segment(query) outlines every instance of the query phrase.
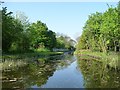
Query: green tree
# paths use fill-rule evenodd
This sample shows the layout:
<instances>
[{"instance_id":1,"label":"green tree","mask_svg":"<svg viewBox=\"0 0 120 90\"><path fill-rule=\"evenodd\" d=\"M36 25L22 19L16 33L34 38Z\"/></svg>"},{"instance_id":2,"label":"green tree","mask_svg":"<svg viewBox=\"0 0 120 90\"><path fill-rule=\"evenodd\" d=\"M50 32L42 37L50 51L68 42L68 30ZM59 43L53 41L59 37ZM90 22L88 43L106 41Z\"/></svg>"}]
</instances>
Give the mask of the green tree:
<instances>
[{"instance_id":1,"label":"green tree","mask_svg":"<svg viewBox=\"0 0 120 90\"><path fill-rule=\"evenodd\" d=\"M31 46L36 49L40 48L44 46L49 49L53 49L51 48L55 47L56 43L56 36L54 32L50 30L48 30L48 26L47 28L46 24L45 24L40 21L35 22L37 23L32 23L29 28L31 40Z\"/></svg>"},{"instance_id":2,"label":"green tree","mask_svg":"<svg viewBox=\"0 0 120 90\"><path fill-rule=\"evenodd\" d=\"M119 21L120 15L120 2L119 2L117 7L113 8L112 6L107 9L109 10L107 10L103 13L96 12L96 13L91 14L86 22L84 28L83 26L83 30L82 34L79 39L77 47L77 50L82 49L89 49L94 51L98 50L96 51L101 51L105 53L110 50L119 51L120 47L120 27L119 29L120 25L120 19Z\"/></svg>"},{"instance_id":3,"label":"green tree","mask_svg":"<svg viewBox=\"0 0 120 90\"><path fill-rule=\"evenodd\" d=\"M2 47L4 52L8 52L12 43L16 40L18 39L19 32L20 33L21 33L23 29L22 24L17 20L11 16L12 12L8 12L7 14L7 7L4 7L2 10Z\"/></svg>"},{"instance_id":4,"label":"green tree","mask_svg":"<svg viewBox=\"0 0 120 90\"><path fill-rule=\"evenodd\" d=\"M62 34L58 36L57 39L57 44L56 48L60 48L65 49L72 50L76 49L74 47L76 43L76 41L75 41L68 36L66 35L62 35Z\"/></svg>"}]
</instances>

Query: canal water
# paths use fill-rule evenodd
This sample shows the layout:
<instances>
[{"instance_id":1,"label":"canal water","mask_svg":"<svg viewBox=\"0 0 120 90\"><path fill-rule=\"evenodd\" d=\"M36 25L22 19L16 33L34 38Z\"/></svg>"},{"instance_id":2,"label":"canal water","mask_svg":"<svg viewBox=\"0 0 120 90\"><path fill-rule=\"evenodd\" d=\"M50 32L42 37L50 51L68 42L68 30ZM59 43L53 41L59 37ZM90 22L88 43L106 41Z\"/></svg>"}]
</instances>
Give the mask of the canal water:
<instances>
[{"instance_id":1,"label":"canal water","mask_svg":"<svg viewBox=\"0 0 120 90\"><path fill-rule=\"evenodd\" d=\"M65 54L67 55L53 57L45 58L39 58L37 59L45 62L38 62L40 63L33 62L21 67L11 68L13 69L7 69L2 71L2 88L17 88L21 89L30 88L120 88L120 72L117 72L107 69L103 64L96 61L89 60L85 60L81 59L81 57L68 54Z\"/></svg>"}]
</instances>

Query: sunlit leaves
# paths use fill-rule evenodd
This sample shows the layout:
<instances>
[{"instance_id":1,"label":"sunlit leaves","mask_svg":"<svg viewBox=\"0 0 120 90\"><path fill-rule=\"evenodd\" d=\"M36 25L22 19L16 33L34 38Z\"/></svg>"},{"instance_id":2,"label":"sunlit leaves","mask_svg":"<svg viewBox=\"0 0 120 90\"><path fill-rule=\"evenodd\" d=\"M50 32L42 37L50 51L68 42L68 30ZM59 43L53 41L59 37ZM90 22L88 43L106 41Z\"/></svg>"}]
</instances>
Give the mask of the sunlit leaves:
<instances>
[{"instance_id":1,"label":"sunlit leaves","mask_svg":"<svg viewBox=\"0 0 120 90\"><path fill-rule=\"evenodd\" d=\"M119 13L119 8L120 4L118 4L118 7L112 8L114 7L109 7L108 10L107 10L103 13L96 12L96 13L91 14L86 22L86 23L83 29L83 32L80 38L78 39L80 39L78 44L80 49L86 49L97 50L101 51L106 52L108 49L108 47L112 47L110 48L109 49L110 50L118 51L116 50L120 48L120 43L119 39L120 41L120 37L119 20L120 22L119 18L120 14L119 16L120 11Z\"/></svg>"}]
</instances>

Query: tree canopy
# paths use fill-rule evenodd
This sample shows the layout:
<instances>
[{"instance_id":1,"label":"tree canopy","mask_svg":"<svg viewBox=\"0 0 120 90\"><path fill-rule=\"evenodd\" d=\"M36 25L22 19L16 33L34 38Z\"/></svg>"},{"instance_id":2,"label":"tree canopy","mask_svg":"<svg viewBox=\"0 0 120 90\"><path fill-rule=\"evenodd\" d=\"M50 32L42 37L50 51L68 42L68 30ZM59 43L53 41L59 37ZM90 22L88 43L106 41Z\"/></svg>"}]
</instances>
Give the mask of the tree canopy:
<instances>
[{"instance_id":1,"label":"tree canopy","mask_svg":"<svg viewBox=\"0 0 120 90\"><path fill-rule=\"evenodd\" d=\"M77 47L77 50L82 49L89 49L95 51L100 51L104 52L111 51L119 51L120 47L120 19L119 21L120 17L120 2L119 2L117 7L113 8L114 7L109 7L108 10L107 10L103 13L98 12L91 14L86 22L84 28L83 26L83 31L81 37L80 35L78 43Z\"/></svg>"}]
</instances>

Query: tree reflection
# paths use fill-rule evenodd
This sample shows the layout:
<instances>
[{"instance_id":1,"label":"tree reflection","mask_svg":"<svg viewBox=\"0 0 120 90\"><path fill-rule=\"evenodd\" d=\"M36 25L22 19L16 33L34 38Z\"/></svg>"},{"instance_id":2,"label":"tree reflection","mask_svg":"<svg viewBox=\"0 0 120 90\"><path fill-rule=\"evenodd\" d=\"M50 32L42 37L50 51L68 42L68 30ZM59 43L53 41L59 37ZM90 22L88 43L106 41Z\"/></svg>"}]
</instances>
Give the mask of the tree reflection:
<instances>
[{"instance_id":1,"label":"tree reflection","mask_svg":"<svg viewBox=\"0 0 120 90\"><path fill-rule=\"evenodd\" d=\"M108 70L108 68L104 64L94 60L91 60L81 59L81 57L77 57L79 58L77 62L78 63L78 67L83 75L84 79L84 86L87 88L116 88L120 87L120 75L119 77L120 73L120 72L114 72L110 70Z\"/></svg>"},{"instance_id":2,"label":"tree reflection","mask_svg":"<svg viewBox=\"0 0 120 90\"><path fill-rule=\"evenodd\" d=\"M55 67L55 61L54 63L52 62L53 63L47 62L45 62L41 64L31 63L23 67L19 67L15 68L14 69L9 71L3 70L2 75L3 73L2 82L2 88L21 88L19 89L23 88L27 88L31 86L36 85L39 87L44 84L45 84L48 78L54 74L52 73L56 70Z\"/></svg>"},{"instance_id":3,"label":"tree reflection","mask_svg":"<svg viewBox=\"0 0 120 90\"><path fill-rule=\"evenodd\" d=\"M57 66L57 70L63 69L68 67L70 64L76 60L74 56L73 58L73 56L68 54L69 55L64 55L64 59L63 57L62 59L58 61Z\"/></svg>"},{"instance_id":4,"label":"tree reflection","mask_svg":"<svg viewBox=\"0 0 120 90\"><path fill-rule=\"evenodd\" d=\"M29 88L33 86L41 87L42 85L47 83L48 78L52 76L56 69L57 70L65 68L71 64L75 59L73 59L73 56L67 55L65 56L53 57L39 58L35 59L37 60L32 61L28 64L27 65L22 67L18 67L8 70L3 70L2 73L2 88L17 88L22 89Z\"/></svg>"}]
</instances>

